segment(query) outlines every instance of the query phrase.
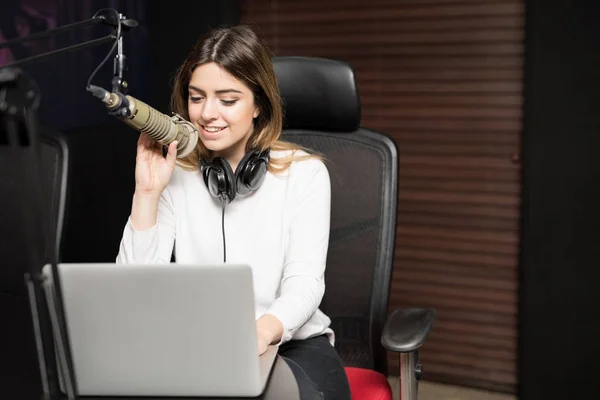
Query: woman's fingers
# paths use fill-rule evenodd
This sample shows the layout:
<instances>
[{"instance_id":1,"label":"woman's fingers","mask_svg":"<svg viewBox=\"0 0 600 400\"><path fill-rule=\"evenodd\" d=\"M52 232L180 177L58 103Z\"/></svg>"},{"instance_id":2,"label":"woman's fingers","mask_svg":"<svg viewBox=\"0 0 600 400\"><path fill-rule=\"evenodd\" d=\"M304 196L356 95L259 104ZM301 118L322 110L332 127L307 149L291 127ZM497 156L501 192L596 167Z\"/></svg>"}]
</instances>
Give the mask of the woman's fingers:
<instances>
[{"instance_id":1,"label":"woman's fingers","mask_svg":"<svg viewBox=\"0 0 600 400\"><path fill-rule=\"evenodd\" d=\"M167 154L166 158L166 162L170 165L169 166L173 168L175 165L175 163L177 155L177 146L178 142L174 141L169 145Z\"/></svg>"},{"instance_id":2,"label":"woman's fingers","mask_svg":"<svg viewBox=\"0 0 600 400\"><path fill-rule=\"evenodd\" d=\"M140 133L137 143L137 149L138 153L146 149L147 145L147 135L144 133Z\"/></svg>"}]
</instances>

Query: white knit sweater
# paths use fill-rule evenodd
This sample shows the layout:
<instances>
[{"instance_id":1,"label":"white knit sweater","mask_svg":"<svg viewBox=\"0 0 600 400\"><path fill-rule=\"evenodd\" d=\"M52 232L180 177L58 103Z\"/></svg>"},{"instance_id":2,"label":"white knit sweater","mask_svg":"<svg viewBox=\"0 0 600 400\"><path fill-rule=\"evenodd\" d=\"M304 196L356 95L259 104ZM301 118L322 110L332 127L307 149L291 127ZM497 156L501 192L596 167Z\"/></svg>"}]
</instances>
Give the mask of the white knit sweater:
<instances>
[{"instance_id":1,"label":"white knit sweater","mask_svg":"<svg viewBox=\"0 0 600 400\"><path fill-rule=\"evenodd\" d=\"M256 318L267 313L274 315L283 323L284 331L281 343L294 339L302 339L326 333L333 345L335 336L330 328L330 319L318 309L325 290L324 275L330 227L330 183L328 171L319 159L295 161L284 175L268 173L262 185L257 191L244 196L237 195L233 202L226 205L224 218L227 262L249 264L253 272ZM174 245L177 263L190 264L223 263L222 202L210 195L199 171L186 171L176 166L169 184L162 194L159 205L157 225L142 232L133 228L130 219L126 223L116 262L122 264L169 263ZM271 157L282 157L282 153L272 152Z\"/></svg>"}]
</instances>

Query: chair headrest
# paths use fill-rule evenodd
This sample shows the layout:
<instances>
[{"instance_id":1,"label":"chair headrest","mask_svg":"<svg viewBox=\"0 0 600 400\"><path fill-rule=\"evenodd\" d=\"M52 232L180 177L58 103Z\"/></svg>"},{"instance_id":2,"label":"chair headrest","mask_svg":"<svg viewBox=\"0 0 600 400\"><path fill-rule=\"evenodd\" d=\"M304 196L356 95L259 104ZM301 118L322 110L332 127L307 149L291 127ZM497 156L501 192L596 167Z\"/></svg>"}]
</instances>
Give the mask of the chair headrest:
<instances>
[{"instance_id":1,"label":"chair headrest","mask_svg":"<svg viewBox=\"0 0 600 400\"><path fill-rule=\"evenodd\" d=\"M280 91L284 105L284 129L304 129L340 132L353 132L359 128L361 116L361 106L355 80L354 72L349 64L341 61L310 57L280 56L272 58Z\"/></svg>"}]
</instances>

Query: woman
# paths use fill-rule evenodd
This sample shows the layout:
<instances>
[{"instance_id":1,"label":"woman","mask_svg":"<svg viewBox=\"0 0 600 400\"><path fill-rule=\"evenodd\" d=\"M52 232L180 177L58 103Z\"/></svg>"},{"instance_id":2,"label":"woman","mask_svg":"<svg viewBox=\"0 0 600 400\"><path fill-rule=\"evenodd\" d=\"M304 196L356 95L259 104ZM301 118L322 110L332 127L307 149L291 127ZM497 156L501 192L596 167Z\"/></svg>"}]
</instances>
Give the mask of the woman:
<instances>
[{"instance_id":1,"label":"woman","mask_svg":"<svg viewBox=\"0 0 600 400\"><path fill-rule=\"evenodd\" d=\"M252 267L256 302L256 325L258 353L262 354L269 345L279 345L278 352L289 364L297 379L303 399L350 399L349 387L341 359L334 348L334 334L330 327L330 319L318 308L324 293L324 276L329 234L330 208L330 183L327 169L319 157L298 146L280 140L282 125L281 101L270 53L264 43L246 26L213 30L193 48L179 69L175 79L172 97L172 109L198 127L199 139L196 151L184 159L177 159L175 143L171 143L164 158L160 146L142 133L138 142L135 178L136 183L130 216L126 224L117 259L117 263L168 263L175 252L178 263L214 263L223 261L248 264Z\"/></svg>"}]
</instances>

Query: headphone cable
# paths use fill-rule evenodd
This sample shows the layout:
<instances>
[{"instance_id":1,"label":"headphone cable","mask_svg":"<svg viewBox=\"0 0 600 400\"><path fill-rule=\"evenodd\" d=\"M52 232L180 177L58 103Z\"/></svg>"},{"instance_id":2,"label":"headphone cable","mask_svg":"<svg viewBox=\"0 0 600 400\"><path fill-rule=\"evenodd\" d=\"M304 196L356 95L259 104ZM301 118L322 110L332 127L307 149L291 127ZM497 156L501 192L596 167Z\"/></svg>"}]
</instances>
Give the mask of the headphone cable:
<instances>
[{"instance_id":1,"label":"headphone cable","mask_svg":"<svg viewBox=\"0 0 600 400\"><path fill-rule=\"evenodd\" d=\"M223 195L221 198L222 202L222 228L223 248L223 262L226 263L226 248L225 227L224 221L225 211L226 199Z\"/></svg>"}]
</instances>

